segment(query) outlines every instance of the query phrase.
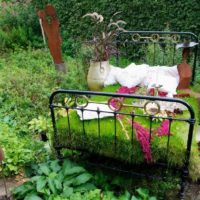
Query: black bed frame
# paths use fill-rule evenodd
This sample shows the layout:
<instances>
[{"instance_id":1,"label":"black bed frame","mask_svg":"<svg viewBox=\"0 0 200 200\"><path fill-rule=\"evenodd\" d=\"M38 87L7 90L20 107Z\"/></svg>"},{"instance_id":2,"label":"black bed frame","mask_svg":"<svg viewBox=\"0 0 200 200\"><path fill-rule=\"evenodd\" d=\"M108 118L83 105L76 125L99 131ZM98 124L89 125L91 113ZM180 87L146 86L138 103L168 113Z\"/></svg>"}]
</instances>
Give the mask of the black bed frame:
<instances>
[{"instance_id":1,"label":"black bed frame","mask_svg":"<svg viewBox=\"0 0 200 200\"><path fill-rule=\"evenodd\" d=\"M57 122L55 114L57 108L65 108L67 115L66 121L67 127L66 134L70 137L72 133L70 127L70 117L69 112L72 110L80 110L82 114L86 110L85 107L89 101L92 104L91 97L96 96L103 96L108 99L112 98L118 101L121 98L131 99L132 102L137 99L149 102L156 102L160 101L165 102L172 102L179 103L185 106L189 114L189 118L179 118L171 116L165 117L160 117L150 114L140 114L133 112L129 113L125 113L120 110L113 110L114 117L113 130L113 150L117 152L118 144L116 121L119 114L126 116L133 122L137 116L148 118L149 120L150 143L151 145L152 126L152 122L154 118L168 119L171 127L171 123L174 121L182 121L189 124L187 144L183 149L185 149L185 157L183 166L179 167L178 170L181 170L181 186L179 195L181 199L184 198L184 191L187 178L189 174L188 168L192 143L195 120L195 114L193 108L183 100L175 98L170 98L151 96L134 95L87 91L65 90L59 90L52 93L49 101L49 105L51 112L54 134L54 139L53 144L58 156L61 156L61 150L65 148L87 152L88 152L88 148L75 148L69 144L70 145L63 145L59 144ZM174 32L130 31L119 34L116 41L117 49L115 53L116 57L117 65L120 66L120 60L122 56L126 56L130 60L137 60L130 52L130 48L134 46L138 47L139 44L143 45L152 44L154 49L156 50L155 45L159 45L163 51L163 56L165 56L165 52L166 44L173 48L172 65L176 63L175 56L177 52L176 47L175 49L177 43L187 40L198 42L197 36L192 33ZM198 46L195 46L192 50L192 59L190 60L193 70L193 74L191 84L194 84L198 57ZM170 133L167 135L166 150L166 156L165 161L156 163L156 165L161 166L165 169L169 169L168 152L170 149ZM120 166L122 165L110 166L107 161L106 164L102 163L98 160L96 161L96 165L111 168L117 170L126 171L133 173L132 164L126 169ZM99 117L101 110L91 110L97 113L98 117L98 125L96 129L99 140L101 140L101 121ZM67 96L72 98L73 104L57 104L59 100ZM87 131L85 130L84 119L81 123L83 137L87 140ZM134 131L132 126L132 134L130 139L130 143L133 144L134 135ZM147 163L143 163L147 168L154 165ZM130 105L124 105L122 101L119 106L132 106ZM141 171L137 175L144 175ZM83 105L78 102L84 102L84 105ZM143 51L140 55L144 55ZM133 151L134 149L134 145L132 145ZM140 61L144 63L144 60ZM94 163L95 164L95 158Z\"/></svg>"}]
</instances>

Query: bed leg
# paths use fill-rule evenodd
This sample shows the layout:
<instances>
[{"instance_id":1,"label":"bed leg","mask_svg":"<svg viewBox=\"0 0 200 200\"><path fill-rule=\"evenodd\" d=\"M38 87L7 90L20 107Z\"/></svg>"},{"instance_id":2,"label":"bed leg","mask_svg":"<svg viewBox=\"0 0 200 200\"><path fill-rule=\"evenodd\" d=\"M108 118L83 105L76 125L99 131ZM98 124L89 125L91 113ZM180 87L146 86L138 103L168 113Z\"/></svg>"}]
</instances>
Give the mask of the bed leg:
<instances>
[{"instance_id":1,"label":"bed leg","mask_svg":"<svg viewBox=\"0 0 200 200\"><path fill-rule=\"evenodd\" d=\"M183 200L185 195L186 180L188 176L188 168L187 167L183 167L181 178L181 185L179 193L180 200Z\"/></svg>"}]
</instances>

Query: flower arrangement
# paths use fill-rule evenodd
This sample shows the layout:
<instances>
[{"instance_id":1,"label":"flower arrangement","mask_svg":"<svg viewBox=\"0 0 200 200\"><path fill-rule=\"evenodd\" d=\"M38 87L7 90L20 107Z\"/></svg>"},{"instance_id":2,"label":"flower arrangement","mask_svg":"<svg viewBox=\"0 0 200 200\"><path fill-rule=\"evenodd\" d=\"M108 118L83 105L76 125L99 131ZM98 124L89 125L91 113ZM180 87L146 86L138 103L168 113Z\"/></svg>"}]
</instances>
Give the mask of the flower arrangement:
<instances>
[{"instance_id":1,"label":"flower arrangement","mask_svg":"<svg viewBox=\"0 0 200 200\"><path fill-rule=\"evenodd\" d=\"M116 13L110 18L109 23L106 23L103 16L95 12L91 13L87 13L87 14L83 16L83 18L88 17L89 17L95 22L94 26L95 29L93 35L92 43L93 55L92 60L97 62L106 61L109 59L113 49L114 49L113 41L115 36L121 31L125 31L125 30L122 26L126 24L126 22L122 20L118 20L114 21L113 18L121 12L118 12Z\"/></svg>"}]
</instances>

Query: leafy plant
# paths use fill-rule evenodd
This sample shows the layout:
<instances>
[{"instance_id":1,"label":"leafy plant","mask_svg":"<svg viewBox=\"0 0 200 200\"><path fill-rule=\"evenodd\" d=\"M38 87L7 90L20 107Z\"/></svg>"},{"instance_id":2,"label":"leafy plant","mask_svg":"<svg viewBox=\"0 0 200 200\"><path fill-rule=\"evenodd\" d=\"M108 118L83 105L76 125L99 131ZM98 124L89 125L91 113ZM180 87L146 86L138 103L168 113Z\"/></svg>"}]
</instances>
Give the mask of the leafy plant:
<instances>
[{"instance_id":1,"label":"leafy plant","mask_svg":"<svg viewBox=\"0 0 200 200\"><path fill-rule=\"evenodd\" d=\"M37 117L39 118L34 118L30 121L28 122L29 126L29 129L32 130L32 131L37 133L46 132L50 129L52 128L51 122L49 118L48 119L40 115L40 116Z\"/></svg>"},{"instance_id":2,"label":"leafy plant","mask_svg":"<svg viewBox=\"0 0 200 200\"><path fill-rule=\"evenodd\" d=\"M82 167L77 165L69 160L65 160L62 165L58 160L50 161L49 162L40 164L35 177L34 175L29 181L22 185L14 189L12 192L13 195L16 200L21 199L30 199L30 197L36 199L49 199L49 196L58 196L58 195L62 198L66 198L70 197L74 193L78 192L80 193L96 189L96 188L92 181L93 176L89 173Z\"/></svg>"},{"instance_id":3,"label":"leafy plant","mask_svg":"<svg viewBox=\"0 0 200 200\"><path fill-rule=\"evenodd\" d=\"M104 22L104 17L101 15L95 12L93 13L89 13L83 16L83 18L87 17L91 17L94 20L95 24L95 30L93 34L92 46L93 48L93 58L91 58L95 61L106 61L109 59L112 52L114 48L113 41L114 43L114 38L116 37L117 33L121 31L125 31L122 27L122 25L124 25L127 23L125 21L121 20L114 21L113 18L115 16L118 14L119 14L119 12L115 13L111 18L109 23L108 24Z\"/></svg>"},{"instance_id":4,"label":"leafy plant","mask_svg":"<svg viewBox=\"0 0 200 200\"><path fill-rule=\"evenodd\" d=\"M0 172L7 176L11 175L15 175L19 173L26 166L33 162L37 163L38 162L45 160L46 155L47 151L44 147L42 142L32 139L31 143L29 137L21 137L17 135L17 131L13 128L9 127L10 126L4 123L1 123L0 128L0 144L4 151L4 157L3 164L0 168Z\"/></svg>"},{"instance_id":5,"label":"leafy plant","mask_svg":"<svg viewBox=\"0 0 200 200\"><path fill-rule=\"evenodd\" d=\"M117 195L113 191L101 189L96 187L96 182L93 175L87 172L83 167L76 164L67 159L63 162L56 160L40 164L37 168L35 166L35 175L27 182L20 186L13 189L12 191L13 197L17 200L22 199L29 200L27 199L59 200L80 200L78 199L87 200L123 200L156 200L156 198L149 195L149 191L144 189L140 188L136 190L137 194L136 196L132 195L127 191L124 191ZM103 174L104 183L109 184L107 181L107 177Z\"/></svg>"}]
</instances>

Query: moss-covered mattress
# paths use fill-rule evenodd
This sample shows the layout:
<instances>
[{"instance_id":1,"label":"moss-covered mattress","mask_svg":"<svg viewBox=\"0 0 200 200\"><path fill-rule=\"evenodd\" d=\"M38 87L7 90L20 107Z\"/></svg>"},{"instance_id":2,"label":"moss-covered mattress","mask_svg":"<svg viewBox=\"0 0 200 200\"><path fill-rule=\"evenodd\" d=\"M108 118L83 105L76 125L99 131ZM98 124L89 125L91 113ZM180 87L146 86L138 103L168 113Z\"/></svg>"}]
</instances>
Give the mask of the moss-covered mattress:
<instances>
[{"instance_id":1,"label":"moss-covered mattress","mask_svg":"<svg viewBox=\"0 0 200 200\"><path fill-rule=\"evenodd\" d=\"M82 149L94 153L117 159L125 162L139 164L147 161L145 157L144 148L142 148L141 144L138 140L135 127L132 129L130 122L133 118L129 117L124 117L115 119L114 117L110 117L99 119L81 121L76 111L69 109L69 117L65 116L59 116L56 124L58 132L57 142L59 146L63 146L72 149ZM187 122L178 121L174 120L171 124L170 137L166 135L162 136L157 136L156 131L161 125L163 121L153 120L152 127L152 135L150 145L150 153L152 158L151 162L166 162L170 165L178 166L182 166L185 158L185 153L187 146L188 131L189 125ZM193 139L190 162L190 176L194 179L200 178L200 157L195 139L196 137L196 131L197 125L195 125L195 129L193 135ZM134 118L134 122L138 123L145 129L149 129L149 119L139 116ZM196 113L198 113L198 102L192 97L188 97L183 99L188 102L192 106ZM185 118L189 117L189 113L184 110L182 114L176 114L176 118ZM103 91L115 92L118 86L109 86ZM107 100L105 97L94 97L93 100L97 102L101 102ZM142 114L144 111L138 107L137 111ZM115 127L115 122L116 124L116 130Z\"/></svg>"}]
</instances>

